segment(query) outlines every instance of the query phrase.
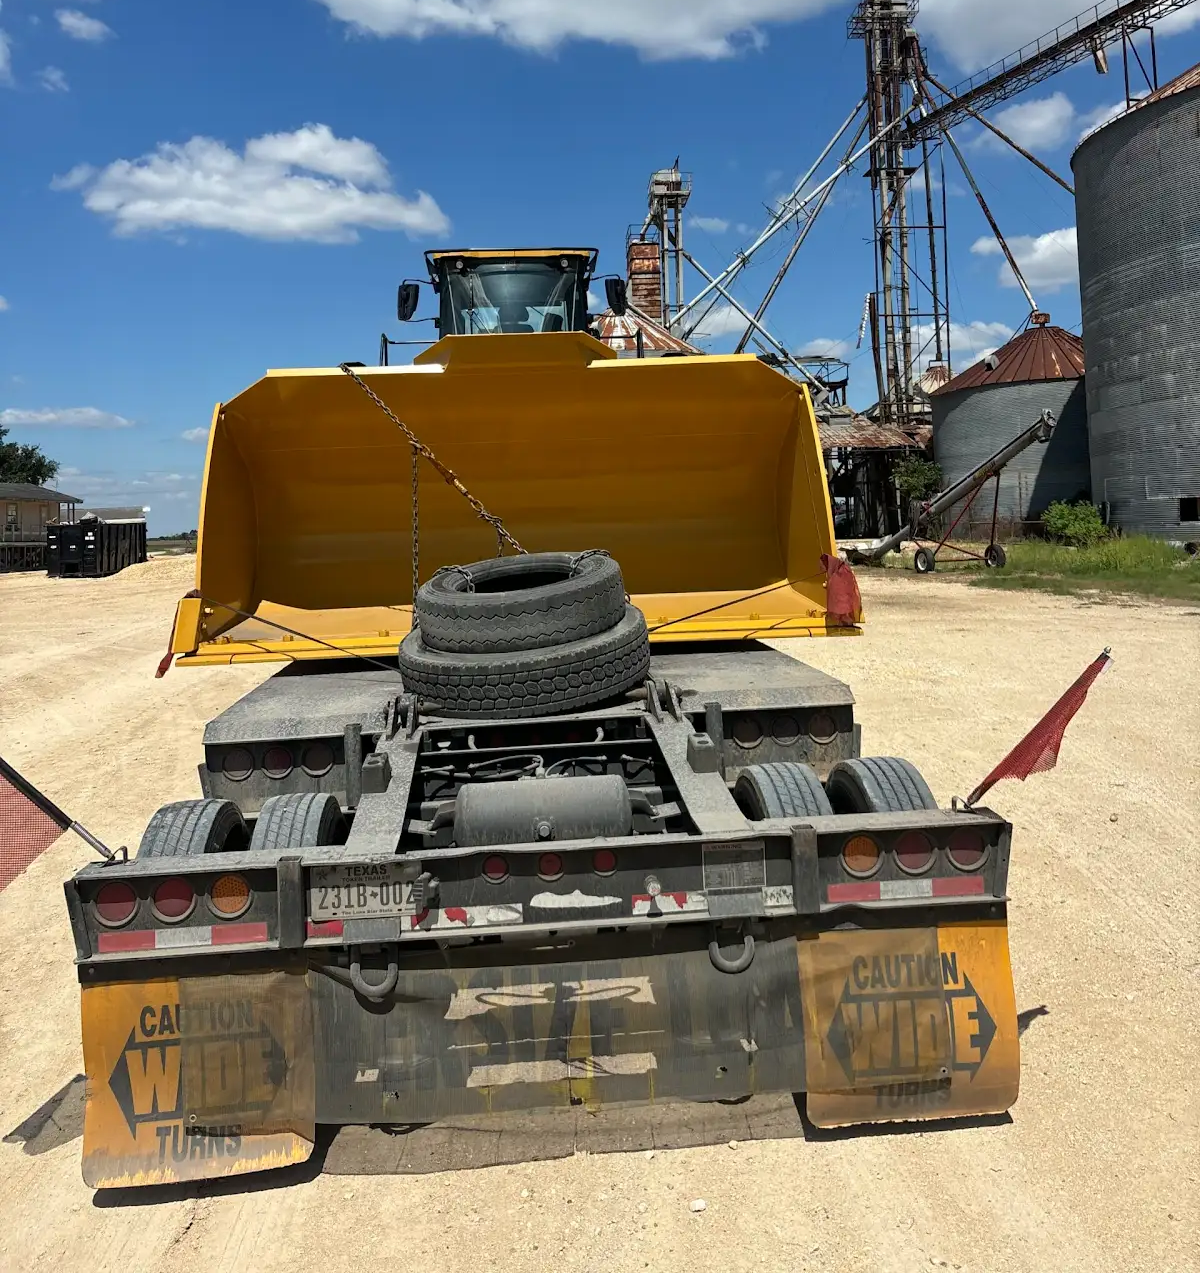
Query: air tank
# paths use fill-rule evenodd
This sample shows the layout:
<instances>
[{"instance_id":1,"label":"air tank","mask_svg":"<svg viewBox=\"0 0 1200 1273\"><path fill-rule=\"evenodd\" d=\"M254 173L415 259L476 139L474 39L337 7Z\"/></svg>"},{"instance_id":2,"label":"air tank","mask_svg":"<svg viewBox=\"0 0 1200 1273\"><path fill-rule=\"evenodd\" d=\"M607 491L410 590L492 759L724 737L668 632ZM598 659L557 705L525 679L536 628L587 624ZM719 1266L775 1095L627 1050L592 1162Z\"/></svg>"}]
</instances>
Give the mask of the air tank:
<instances>
[{"instance_id":1,"label":"air tank","mask_svg":"<svg viewBox=\"0 0 1200 1273\"><path fill-rule=\"evenodd\" d=\"M1200 541L1200 65L1151 95L1133 110L1086 137L1074 154L1086 382L1094 500L1105 505L1110 523L1124 530L1185 542Z\"/></svg>"},{"instance_id":2,"label":"air tank","mask_svg":"<svg viewBox=\"0 0 1200 1273\"><path fill-rule=\"evenodd\" d=\"M947 486L963 477L1036 422L1044 410L1051 410L1059 423L1049 443L1031 446L1004 469L1000 478L998 517L1007 521L1024 522L1038 519L1050 503L1089 497L1090 477L1083 377L1083 348L1079 337L1052 325L1039 313L1033 326L935 391L932 397L934 454ZM977 523L990 518L995 487L989 483L977 497L969 519ZM950 513L951 522L962 506Z\"/></svg>"}]
</instances>

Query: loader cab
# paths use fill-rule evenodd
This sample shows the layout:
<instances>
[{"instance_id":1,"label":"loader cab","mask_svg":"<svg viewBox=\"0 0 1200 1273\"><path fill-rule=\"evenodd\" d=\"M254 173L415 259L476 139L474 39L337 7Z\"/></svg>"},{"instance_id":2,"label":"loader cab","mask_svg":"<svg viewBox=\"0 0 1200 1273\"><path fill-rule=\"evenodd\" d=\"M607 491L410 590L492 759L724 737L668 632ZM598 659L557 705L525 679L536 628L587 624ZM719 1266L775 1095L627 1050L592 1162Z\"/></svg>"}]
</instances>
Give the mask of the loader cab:
<instances>
[{"instance_id":1,"label":"loader cab","mask_svg":"<svg viewBox=\"0 0 1200 1273\"><path fill-rule=\"evenodd\" d=\"M588 331L587 295L598 257L594 249L539 249L535 250L509 250L426 252L426 258L431 284L439 299L439 335L522 334Z\"/></svg>"}]
</instances>

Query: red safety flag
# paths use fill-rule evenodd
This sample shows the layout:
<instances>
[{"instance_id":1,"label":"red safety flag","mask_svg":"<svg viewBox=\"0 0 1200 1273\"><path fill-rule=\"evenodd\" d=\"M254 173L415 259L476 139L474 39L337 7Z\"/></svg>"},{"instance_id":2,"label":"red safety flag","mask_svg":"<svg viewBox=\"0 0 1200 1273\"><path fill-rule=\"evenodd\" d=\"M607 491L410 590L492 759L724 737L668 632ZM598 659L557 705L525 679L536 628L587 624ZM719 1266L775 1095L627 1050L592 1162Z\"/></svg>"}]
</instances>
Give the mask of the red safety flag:
<instances>
[{"instance_id":1,"label":"red safety flag","mask_svg":"<svg viewBox=\"0 0 1200 1273\"><path fill-rule=\"evenodd\" d=\"M0 891L5 887L71 826L72 821L0 757Z\"/></svg>"},{"instance_id":2,"label":"red safety flag","mask_svg":"<svg viewBox=\"0 0 1200 1273\"><path fill-rule=\"evenodd\" d=\"M827 576L827 618L838 625L852 626L858 623L861 613L861 596L854 572L846 562L828 554L822 554L820 559Z\"/></svg>"},{"instance_id":3,"label":"red safety flag","mask_svg":"<svg viewBox=\"0 0 1200 1273\"><path fill-rule=\"evenodd\" d=\"M1066 728L1083 704L1093 683L1112 661L1107 648L1084 672L1049 711L968 797L966 804L973 807L998 781L1009 778L1024 780L1034 773L1045 772L1055 767Z\"/></svg>"}]
</instances>

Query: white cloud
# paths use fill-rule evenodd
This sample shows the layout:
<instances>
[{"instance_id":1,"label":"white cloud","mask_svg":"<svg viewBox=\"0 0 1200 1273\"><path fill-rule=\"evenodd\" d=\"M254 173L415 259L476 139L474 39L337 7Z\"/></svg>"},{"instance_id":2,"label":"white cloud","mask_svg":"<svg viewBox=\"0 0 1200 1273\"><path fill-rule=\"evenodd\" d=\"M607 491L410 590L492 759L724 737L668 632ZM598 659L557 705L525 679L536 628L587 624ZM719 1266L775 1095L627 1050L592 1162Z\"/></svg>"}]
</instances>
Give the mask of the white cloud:
<instances>
[{"instance_id":1,"label":"white cloud","mask_svg":"<svg viewBox=\"0 0 1200 1273\"><path fill-rule=\"evenodd\" d=\"M9 303L4 296L0 295L0 312L7 311L10 307Z\"/></svg>"},{"instance_id":2,"label":"white cloud","mask_svg":"<svg viewBox=\"0 0 1200 1273\"><path fill-rule=\"evenodd\" d=\"M55 15L61 30L71 38L89 42L99 42L113 35L113 31L102 21L74 9L58 9Z\"/></svg>"},{"instance_id":3,"label":"white cloud","mask_svg":"<svg viewBox=\"0 0 1200 1273\"><path fill-rule=\"evenodd\" d=\"M61 69L53 66L48 66L37 72L37 77L42 87L48 91L55 92L69 92L69 86L64 73Z\"/></svg>"},{"instance_id":4,"label":"white cloud","mask_svg":"<svg viewBox=\"0 0 1200 1273\"><path fill-rule=\"evenodd\" d=\"M1073 226L1037 236L1018 236L1007 239L1010 249L1032 292L1053 293L1065 286L1078 284L1077 229ZM976 241L971 248L972 253L982 256L1002 256L1000 246L993 238L985 237ZM998 280L1002 287L1014 288L1019 286L1006 260L1001 267Z\"/></svg>"},{"instance_id":5,"label":"white cloud","mask_svg":"<svg viewBox=\"0 0 1200 1273\"><path fill-rule=\"evenodd\" d=\"M11 67L11 42L9 36L4 32L0 30L0 83L7 86L13 83Z\"/></svg>"},{"instance_id":6,"label":"white cloud","mask_svg":"<svg viewBox=\"0 0 1200 1273\"><path fill-rule=\"evenodd\" d=\"M949 344L953 362L958 372L978 361L1009 341L1014 334L1014 329L1001 322L988 322L976 320L968 323L951 322ZM933 342L933 324L919 324L914 327L914 334L920 365L925 366L936 360L936 347Z\"/></svg>"},{"instance_id":7,"label":"white cloud","mask_svg":"<svg viewBox=\"0 0 1200 1273\"><path fill-rule=\"evenodd\" d=\"M992 117L992 122L1020 145L1030 150L1052 149L1061 145L1071 133L1076 116L1075 109L1069 98L1059 90L1049 97L1025 101L998 111ZM1006 144L990 132L982 129L975 145L996 150L1007 150Z\"/></svg>"},{"instance_id":8,"label":"white cloud","mask_svg":"<svg viewBox=\"0 0 1200 1273\"><path fill-rule=\"evenodd\" d=\"M89 473L74 467L62 467L57 479L60 486L91 504L102 507L126 506L139 507L148 513L163 506L176 509L172 516L174 520L185 520L190 526L195 526L195 513L186 511L188 505L197 510L199 503L199 475L148 471L122 473L109 470Z\"/></svg>"},{"instance_id":9,"label":"white cloud","mask_svg":"<svg viewBox=\"0 0 1200 1273\"><path fill-rule=\"evenodd\" d=\"M607 0L602 4L589 0L322 0L333 16L367 33L379 36L405 36L416 39L439 34L492 36L521 47L546 53L567 40L579 39L631 46L648 59L687 57L719 58L731 56L744 47L761 47L765 40L763 24L791 22L836 6L839 0L653 0Z\"/></svg>"},{"instance_id":10,"label":"white cloud","mask_svg":"<svg viewBox=\"0 0 1200 1273\"><path fill-rule=\"evenodd\" d=\"M688 224L705 232L715 234L724 234L729 228L730 222L724 218L705 216L689 216Z\"/></svg>"},{"instance_id":11,"label":"white cloud","mask_svg":"<svg viewBox=\"0 0 1200 1273\"><path fill-rule=\"evenodd\" d=\"M199 442L207 440L210 430L206 427L198 427L183 431L180 435L181 439L190 442Z\"/></svg>"},{"instance_id":12,"label":"white cloud","mask_svg":"<svg viewBox=\"0 0 1200 1273\"><path fill-rule=\"evenodd\" d=\"M741 334L747 327L747 320L729 304L717 305L701 322L699 326L693 333L693 337L699 339L714 339L736 333Z\"/></svg>"},{"instance_id":13,"label":"white cloud","mask_svg":"<svg viewBox=\"0 0 1200 1273\"><path fill-rule=\"evenodd\" d=\"M0 411L0 425L30 427L62 427L104 429L126 428L132 426L134 422L119 415L88 406L80 407L31 409L19 408L7 408Z\"/></svg>"},{"instance_id":14,"label":"white cloud","mask_svg":"<svg viewBox=\"0 0 1200 1273\"><path fill-rule=\"evenodd\" d=\"M1126 112L1126 104L1123 100L1113 104L1100 106L1091 111L1080 114L1077 121L1082 127L1078 137L1079 142L1092 132L1122 115Z\"/></svg>"},{"instance_id":15,"label":"white cloud","mask_svg":"<svg viewBox=\"0 0 1200 1273\"><path fill-rule=\"evenodd\" d=\"M589 312L595 314L600 312L605 308L605 303L596 292L589 288L587 292L587 307Z\"/></svg>"},{"instance_id":16,"label":"white cloud","mask_svg":"<svg viewBox=\"0 0 1200 1273\"><path fill-rule=\"evenodd\" d=\"M851 341L825 338L819 338L808 342L799 353L799 357L845 359L855 349Z\"/></svg>"},{"instance_id":17,"label":"white cloud","mask_svg":"<svg viewBox=\"0 0 1200 1273\"><path fill-rule=\"evenodd\" d=\"M271 134L248 141L241 155L218 140L197 135L183 144L161 143L154 152L132 160L117 160L99 171L83 164L51 182L53 189L82 189L85 207L112 220L117 235L192 228L228 231L259 239L343 243L357 241L359 229L401 230L413 237L438 236L449 230L449 221L432 196L421 190L410 200L393 192L386 162L373 145L358 138L337 138L326 124L310 124L291 133Z\"/></svg>"}]
</instances>

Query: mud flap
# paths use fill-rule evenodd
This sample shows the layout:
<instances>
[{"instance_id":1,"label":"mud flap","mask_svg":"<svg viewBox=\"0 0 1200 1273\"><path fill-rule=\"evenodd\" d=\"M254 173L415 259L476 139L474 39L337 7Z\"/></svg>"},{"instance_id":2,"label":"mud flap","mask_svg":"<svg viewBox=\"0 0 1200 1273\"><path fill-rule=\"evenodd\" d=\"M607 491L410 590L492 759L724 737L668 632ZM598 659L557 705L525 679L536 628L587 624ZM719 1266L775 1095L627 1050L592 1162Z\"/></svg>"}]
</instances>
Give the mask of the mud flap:
<instances>
[{"instance_id":1,"label":"mud flap","mask_svg":"<svg viewBox=\"0 0 1200 1273\"><path fill-rule=\"evenodd\" d=\"M311 1018L303 973L281 972L84 986L81 1004L86 1088L82 1176L93 1188L171 1183L247 1173L306 1161L313 1148L313 1070Z\"/></svg>"},{"instance_id":2,"label":"mud flap","mask_svg":"<svg viewBox=\"0 0 1200 1273\"><path fill-rule=\"evenodd\" d=\"M819 1127L1003 1113L1017 1101L1019 1083L1019 1041L1005 921L991 920L921 929L827 932L800 940L798 950L805 1008L807 1110L810 1120Z\"/></svg>"}]
</instances>

